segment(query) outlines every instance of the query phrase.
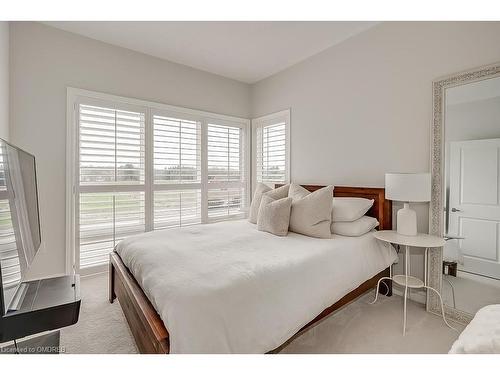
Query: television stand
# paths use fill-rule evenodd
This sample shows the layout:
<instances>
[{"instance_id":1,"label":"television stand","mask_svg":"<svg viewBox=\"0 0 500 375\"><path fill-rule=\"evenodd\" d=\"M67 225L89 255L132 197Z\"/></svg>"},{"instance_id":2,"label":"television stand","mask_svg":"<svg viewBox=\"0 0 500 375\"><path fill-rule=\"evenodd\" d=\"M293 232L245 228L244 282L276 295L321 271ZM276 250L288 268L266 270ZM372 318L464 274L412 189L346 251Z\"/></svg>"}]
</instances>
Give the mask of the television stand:
<instances>
[{"instance_id":1,"label":"television stand","mask_svg":"<svg viewBox=\"0 0 500 375\"><path fill-rule=\"evenodd\" d=\"M16 301L0 319L0 343L24 337L38 333L57 329L74 324L78 321L81 300L80 293L80 280L79 275L72 275L24 282L19 289L21 292L19 296L16 295Z\"/></svg>"}]
</instances>

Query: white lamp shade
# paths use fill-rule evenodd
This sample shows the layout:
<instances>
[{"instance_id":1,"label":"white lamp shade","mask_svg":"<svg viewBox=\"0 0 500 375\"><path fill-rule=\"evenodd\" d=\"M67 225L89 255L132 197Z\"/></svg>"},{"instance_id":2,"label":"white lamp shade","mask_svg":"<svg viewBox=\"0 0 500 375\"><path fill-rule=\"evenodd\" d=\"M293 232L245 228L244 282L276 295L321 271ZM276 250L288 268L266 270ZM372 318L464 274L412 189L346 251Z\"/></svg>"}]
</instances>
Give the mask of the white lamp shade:
<instances>
[{"instance_id":1,"label":"white lamp shade","mask_svg":"<svg viewBox=\"0 0 500 375\"><path fill-rule=\"evenodd\" d=\"M430 173L387 173L385 176L385 198L395 201L412 202L428 202L431 198L431 178Z\"/></svg>"}]
</instances>

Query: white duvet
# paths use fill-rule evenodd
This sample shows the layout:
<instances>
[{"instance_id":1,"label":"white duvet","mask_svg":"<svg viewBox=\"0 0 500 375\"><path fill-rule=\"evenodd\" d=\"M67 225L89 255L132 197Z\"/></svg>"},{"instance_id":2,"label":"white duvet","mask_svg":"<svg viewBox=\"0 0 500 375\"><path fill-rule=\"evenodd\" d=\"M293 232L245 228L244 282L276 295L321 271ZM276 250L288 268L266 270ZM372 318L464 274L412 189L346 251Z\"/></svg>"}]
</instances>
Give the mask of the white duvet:
<instances>
[{"instance_id":1,"label":"white duvet","mask_svg":"<svg viewBox=\"0 0 500 375\"><path fill-rule=\"evenodd\" d=\"M268 233L257 231L255 225L243 220L151 232L128 238L118 243L116 250L134 276L161 317L170 335L170 353L264 353L281 345L322 311L367 280L386 268L397 259L395 252L377 241L371 233L355 238L332 235L332 239L318 239L292 233L285 237L278 237Z\"/></svg>"},{"instance_id":2,"label":"white duvet","mask_svg":"<svg viewBox=\"0 0 500 375\"><path fill-rule=\"evenodd\" d=\"M500 354L500 304L484 306L478 311L473 319L460 335L453 345L449 353L454 354Z\"/></svg>"}]
</instances>

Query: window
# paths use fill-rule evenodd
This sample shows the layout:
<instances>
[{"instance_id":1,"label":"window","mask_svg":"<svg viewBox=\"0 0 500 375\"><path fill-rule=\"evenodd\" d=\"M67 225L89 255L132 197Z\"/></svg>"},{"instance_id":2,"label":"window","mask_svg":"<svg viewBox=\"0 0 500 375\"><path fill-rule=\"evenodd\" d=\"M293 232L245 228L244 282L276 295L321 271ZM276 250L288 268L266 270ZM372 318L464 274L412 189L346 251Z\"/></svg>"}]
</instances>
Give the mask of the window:
<instances>
[{"instance_id":1,"label":"window","mask_svg":"<svg viewBox=\"0 0 500 375\"><path fill-rule=\"evenodd\" d=\"M173 227L201 223L201 122L184 118L157 114L153 114L153 139L154 159L153 163L154 177L154 196L153 200L154 218L154 229Z\"/></svg>"},{"instance_id":2,"label":"window","mask_svg":"<svg viewBox=\"0 0 500 375\"><path fill-rule=\"evenodd\" d=\"M242 209L246 204L245 197L246 183L245 179L244 154L244 131L240 127L228 125L224 125L208 122L208 144L207 148L208 156L208 217L214 219L236 216L242 216Z\"/></svg>"},{"instance_id":3,"label":"window","mask_svg":"<svg viewBox=\"0 0 500 375\"><path fill-rule=\"evenodd\" d=\"M244 216L245 208L249 201L249 167L249 124L248 120L137 100L73 89L68 89L68 107L71 112L68 127L70 143L68 150L69 169L68 174L68 214L71 218L68 227L68 247L73 250L74 259L68 259L68 268L74 264L79 271L87 269L91 272L106 265L111 251L117 243L125 237L147 231L202 223Z\"/></svg>"},{"instance_id":4,"label":"window","mask_svg":"<svg viewBox=\"0 0 500 375\"><path fill-rule=\"evenodd\" d=\"M130 110L120 109L113 104L103 103L99 105L89 105L82 101L77 105L79 158L79 178L77 202L79 209L78 224L76 231L79 249L79 267L84 268L102 264L107 262L110 250L124 237L145 231L145 109Z\"/></svg>"},{"instance_id":5,"label":"window","mask_svg":"<svg viewBox=\"0 0 500 375\"><path fill-rule=\"evenodd\" d=\"M262 182L271 185L278 183L284 183L290 180L289 156L290 152L289 142L290 136L290 113L288 109L280 112L252 120L254 142L254 182Z\"/></svg>"}]
</instances>

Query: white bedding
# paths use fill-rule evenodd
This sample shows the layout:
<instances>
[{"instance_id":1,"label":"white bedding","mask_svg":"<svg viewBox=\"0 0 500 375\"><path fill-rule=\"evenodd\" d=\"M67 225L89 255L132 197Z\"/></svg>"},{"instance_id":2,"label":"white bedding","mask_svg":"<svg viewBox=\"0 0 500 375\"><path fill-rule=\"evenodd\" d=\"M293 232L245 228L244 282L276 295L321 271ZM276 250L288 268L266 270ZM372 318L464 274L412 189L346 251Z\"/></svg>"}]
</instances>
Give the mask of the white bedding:
<instances>
[{"instance_id":1,"label":"white bedding","mask_svg":"<svg viewBox=\"0 0 500 375\"><path fill-rule=\"evenodd\" d=\"M454 354L500 354L500 304L484 306L478 311L473 319L460 335L453 345L449 353Z\"/></svg>"},{"instance_id":2,"label":"white bedding","mask_svg":"<svg viewBox=\"0 0 500 375\"><path fill-rule=\"evenodd\" d=\"M240 220L151 232L128 238L118 243L116 250L134 276L161 317L170 334L170 352L175 353L264 353L281 345L323 310L390 265L397 259L395 252L377 241L371 233L355 238L333 235L331 239L318 239L292 233L285 237L278 237L268 233L257 231L254 225L245 220Z\"/></svg>"}]
</instances>

